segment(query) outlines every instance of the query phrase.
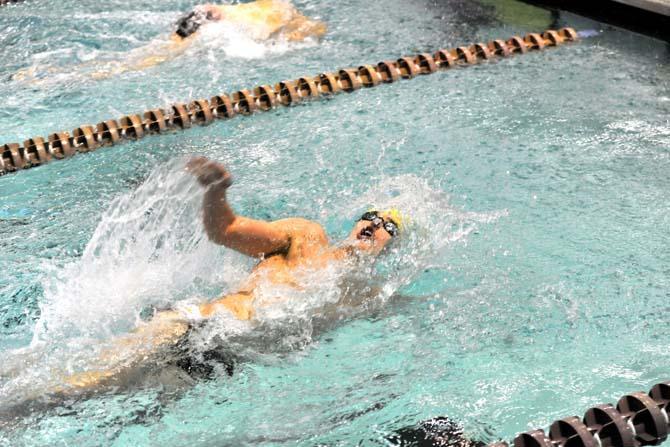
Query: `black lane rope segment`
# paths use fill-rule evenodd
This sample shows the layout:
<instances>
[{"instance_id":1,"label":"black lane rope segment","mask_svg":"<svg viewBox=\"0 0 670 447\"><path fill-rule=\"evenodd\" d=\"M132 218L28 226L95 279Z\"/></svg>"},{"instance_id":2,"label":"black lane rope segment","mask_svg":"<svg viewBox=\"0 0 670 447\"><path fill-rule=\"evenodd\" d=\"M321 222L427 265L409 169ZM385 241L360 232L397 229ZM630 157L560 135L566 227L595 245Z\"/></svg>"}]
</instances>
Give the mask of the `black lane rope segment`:
<instances>
[{"instance_id":1,"label":"black lane rope segment","mask_svg":"<svg viewBox=\"0 0 670 447\"><path fill-rule=\"evenodd\" d=\"M547 435L542 428L525 432L516 436L513 442L513 447L637 447L660 444L666 440L670 431L670 381L655 384L648 393L636 392L623 396L617 403L616 407L610 404L601 404L588 409L582 418L572 416L553 422ZM487 447L510 447L506 442L489 443Z\"/></svg>"}]
</instances>

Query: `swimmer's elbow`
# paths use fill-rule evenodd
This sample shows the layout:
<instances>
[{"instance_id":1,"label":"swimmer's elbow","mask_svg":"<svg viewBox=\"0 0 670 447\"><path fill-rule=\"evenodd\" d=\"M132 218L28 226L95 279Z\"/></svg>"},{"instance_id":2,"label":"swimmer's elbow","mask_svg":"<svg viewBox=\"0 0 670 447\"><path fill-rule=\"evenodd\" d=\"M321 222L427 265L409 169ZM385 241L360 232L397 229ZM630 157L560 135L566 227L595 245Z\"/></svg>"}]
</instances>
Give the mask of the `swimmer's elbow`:
<instances>
[{"instance_id":1,"label":"swimmer's elbow","mask_svg":"<svg viewBox=\"0 0 670 447\"><path fill-rule=\"evenodd\" d=\"M225 240L222 234L218 231L212 231L210 228L206 227L206 231L205 231L210 241L218 245L225 245Z\"/></svg>"},{"instance_id":2,"label":"swimmer's elbow","mask_svg":"<svg viewBox=\"0 0 670 447\"><path fill-rule=\"evenodd\" d=\"M223 225L219 224L217 225L213 225L205 225L205 231L210 241L218 245L229 246L229 244L231 237L228 231L231 224Z\"/></svg>"},{"instance_id":3,"label":"swimmer's elbow","mask_svg":"<svg viewBox=\"0 0 670 447\"><path fill-rule=\"evenodd\" d=\"M321 38L322 37L327 33L328 29L326 23L322 22L317 22L314 28L314 33L315 37Z\"/></svg>"}]
</instances>

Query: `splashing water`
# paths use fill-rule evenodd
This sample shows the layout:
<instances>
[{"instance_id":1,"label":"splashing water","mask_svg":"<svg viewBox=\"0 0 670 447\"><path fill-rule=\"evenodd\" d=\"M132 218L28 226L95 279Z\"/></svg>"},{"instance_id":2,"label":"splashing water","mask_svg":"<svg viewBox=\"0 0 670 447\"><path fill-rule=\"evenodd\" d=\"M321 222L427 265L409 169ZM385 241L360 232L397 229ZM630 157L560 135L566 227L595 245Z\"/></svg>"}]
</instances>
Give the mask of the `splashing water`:
<instances>
[{"instance_id":1,"label":"splashing water","mask_svg":"<svg viewBox=\"0 0 670 447\"><path fill-rule=\"evenodd\" d=\"M374 263L363 260L330 265L327 269L299 271L299 283L306 286L301 290L262 282L256 292L256 312L253 332L241 332L229 317L214 318L203 331L192 338L192 344L197 351L213 350L225 340L228 352L234 352L236 357L254 361L274 361L272 354L292 352L306 347L322 332L331 328L339 321L380 309L399 291L414 280L427 268L448 268L438 260L449 259L444 254L454 243L466 241L469 234L476 230L479 224L488 224L507 214L506 210L487 213L463 212L450 205L448 195L431 187L427 181L413 175L403 175L384 179L362 194L336 204L324 215L325 219L347 217L347 225L358 219L359 215L350 213L371 208L379 209L396 208L409 218L408 228L382 254Z\"/></svg>"},{"instance_id":2,"label":"splashing water","mask_svg":"<svg viewBox=\"0 0 670 447\"><path fill-rule=\"evenodd\" d=\"M454 242L467 242L467 236L477 229L478 224L488 224L508 214L505 210L487 213L465 212L452 206L446 193L432 188L426 180L411 174L383 179L375 188L354 199L352 205L353 209L382 209L395 208L408 218L407 230L403 232L402 237L390 248L391 256L385 256L379 261L378 271L385 279L384 296L388 298L399 289L413 280L424 270L430 268L440 269L447 267L444 260L450 258L444 254Z\"/></svg>"},{"instance_id":3,"label":"splashing water","mask_svg":"<svg viewBox=\"0 0 670 447\"><path fill-rule=\"evenodd\" d=\"M208 241L200 221L202 189L183 168L183 159L159 166L137 189L114 200L102 218L79 260L62 268L48 267L40 319L35 328L33 346L11 354L0 373L3 383L0 392L6 399L39 395L42 386L55 386L54 370L70 372L84 369L109 341L133 329L138 323L143 310L149 308L183 308L229 291L243 278L250 265L242 256L216 246ZM252 322L241 322L226 313L218 314L189 334L190 352L200 355L212 349L223 349L244 360L271 361L279 354L304 349L322 331L332 327L333 322L379 308L427 267L435 267L434 262L453 242L462 241L480 224L493 221L506 213L465 213L450 206L448 196L431 188L426 181L411 175L385 179L373 189L332 209L334 216L342 216L356 209L396 207L410 217L408 228L376 263L345 262L322 269L297 272L296 277L305 286L302 290L262 282L255 292L257 314ZM350 304L342 311L338 308L346 294ZM118 356L125 362L129 356Z\"/></svg>"},{"instance_id":4,"label":"splashing water","mask_svg":"<svg viewBox=\"0 0 670 447\"><path fill-rule=\"evenodd\" d=\"M0 395L7 402L37 395L56 386L57 376L87 369L87 365L102 351L106 342L133 329L139 321L144 309L172 307L176 302L204 298L193 298L198 293L218 293L239 276L243 260L209 242L202 228L199 212L203 191L191 176L185 172L183 160L177 160L159 167L134 191L124 194L112 202L102 218L79 260L62 268L45 264L44 300L40 305L41 315L35 327L31 346L17 350L10 354L0 370ZM128 361L128 356L119 356L118 361Z\"/></svg>"},{"instance_id":5,"label":"splashing water","mask_svg":"<svg viewBox=\"0 0 670 447\"><path fill-rule=\"evenodd\" d=\"M41 316L35 331L35 341L45 341L60 337L69 338L80 336L106 338L113 334L129 330L136 322L140 311L147 306L168 307L179 299L194 293L194 284L226 286L228 267L223 252L208 241L200 222L199 213L202 197L201 187L183 170L183 160L158 167L138 189L116 199L103 215L80 260L47 278L45 282L45 300L41 307ZM232 278L237 273L231 269Z\"/></svg>"},{"instance_id":6,"label":"splashing water","mask_svg":"<svg viewBox=\"0 0 670 447\"><path fill-rule=\"evenodd\" d=\"M287 52L315 46L318 41L309 38L301 42L290 42L284 39L281 35L276 38L264 40L255 39L253 35L241 28L227 22L215 22L202 27L198 37L201 47L195 47L193 51L202 51L202 47L207 50L210 58L216 57L216 53L222 51L228 57L244 59L258 59L271 55L280 55Z\"/></svg>"},{"instance_id":7,"label":"splashing water","mask_svg":"<svg viewBox=\"0 0 670 447\"><path fill-rule=\"evenodd\" d=\"M272 55L280 55L287 52L311 47L317 45L317 39L308 38L301 42L289 42L281 35L268 39L258 39L248 30L224 21L209 23L201 27L193 40L185 47L178 46L168 38L167 34L143 43L135 41L131 43L140 45L129 51L104 51L87 48L75 51L69 49L39 53L32 57L33 63L30 67L20 70L11 77L16 81L27 81L34 85L51 86L56 83L79 81L94 79L103 79L129 71L143 70L181 56L188 58L199 58L205 53L207 58L213 63L217 63L222 56L239 59L257 59ZM52 64L54 59L61 62L57 65Z\"/></svg>"}]
</instances>

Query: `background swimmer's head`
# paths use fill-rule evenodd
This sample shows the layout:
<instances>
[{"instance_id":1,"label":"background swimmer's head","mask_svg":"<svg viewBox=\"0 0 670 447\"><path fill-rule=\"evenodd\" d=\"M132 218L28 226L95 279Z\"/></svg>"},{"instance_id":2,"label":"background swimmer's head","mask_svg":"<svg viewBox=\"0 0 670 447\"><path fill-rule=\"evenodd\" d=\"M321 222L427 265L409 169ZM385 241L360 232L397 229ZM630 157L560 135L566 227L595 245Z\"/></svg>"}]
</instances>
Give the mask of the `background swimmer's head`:
<instances>
[{"instance_id":1,"label":"background swimmer's head","mask_svg":"<svg viewBox=\"0 0 670 447\"><path fill-rule=\"evenodd\" d=\"M354 247L362 251L374 254L380 253L387 244L395 238L400 236L400 234L404 228L404 221L406 220L397 209L390 209L383 211L376 211L374 210L364 213L354 226L348 238Z\"/></svg>"}]
</instances>

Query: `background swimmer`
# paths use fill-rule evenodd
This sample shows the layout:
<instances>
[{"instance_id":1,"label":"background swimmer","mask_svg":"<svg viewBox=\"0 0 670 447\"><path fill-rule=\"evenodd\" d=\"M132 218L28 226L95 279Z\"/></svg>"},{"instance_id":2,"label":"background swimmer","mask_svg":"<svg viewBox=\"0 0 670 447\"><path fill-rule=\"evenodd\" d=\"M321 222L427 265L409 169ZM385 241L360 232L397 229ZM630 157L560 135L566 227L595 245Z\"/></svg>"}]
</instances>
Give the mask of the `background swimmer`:
<instances>
[{"instance_id":1,"label":"background swimmer","mask_svg":"<svg viewBox=\"0 0 670 447\"><path fill-rule=\"evenodd\" d=\"M175 30L167 40L157 40L145 46L134 49L127 54L124 62L92 62L80 65L79 69L92 66L94 70L90 75L95 79L102 79L129 71L141 70L160 64L180 55L190 47L201 28L211 23L219 22L230 25L238 32L256 41L264 41L275 39L293 42L303 41L310 38L317 39L323 37L327 30L326 24L320 21L311 19L302 14L289 0L257 0L251 2L232 5L224 5L206 4L198 6L177 21ZM33 79L39 77L38 66L16 72L12 79L20 81ZM61 71L54 68L47 68L47 72L53 74Z\"/></svg>"},{"instance_id":2,"label":"background swimmer","mask_svg":"<svg viewBox=\"0 0 670 447\"><path fill-rule=\"evenodd\" d=\"M257 0L252 2L233 5L221 5L207 4L196 7L193 11L182 18L177 23L177 29L173 35L175 39L185 39L197 32L198 28L209 21L225 21L237 26L247 34L257 40L264 40L276 37L284 38L290 41L300 41L310 37L319 38L323 36L327 29L326 25L322 22L310 19L301 13L287 0Z\"/></svg>"},{"instance_id":3,"label":"background swimmer","mask_svg":"<svg viewBox=\"0 0 670 447\"><path fill-rule=\"evenodd\" d=\"M322 22L310 19L302 14L287 0L257 0L252 2L233 5L223 5L207 4L198 6L191 12L182 17L176 24L177 29L170 37L169 43L151 48L152 54L137 63L122 67L121 71L142 69L159 64L181 53L189 46L197 32L201 27L213 22L225 22L233 26L239 31L257 41L263 41L271 39L285 39L289 41L302 41L308 38L321 38L325 33L327 29L326 25ZM100 77L102 73L96 75Z\"/></svg>"}]
</instances>

